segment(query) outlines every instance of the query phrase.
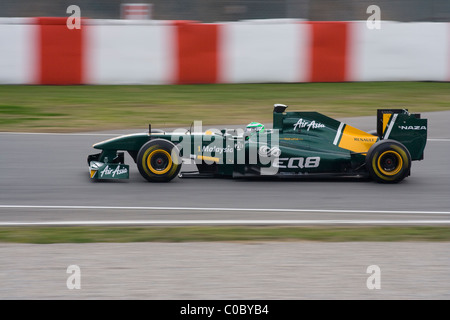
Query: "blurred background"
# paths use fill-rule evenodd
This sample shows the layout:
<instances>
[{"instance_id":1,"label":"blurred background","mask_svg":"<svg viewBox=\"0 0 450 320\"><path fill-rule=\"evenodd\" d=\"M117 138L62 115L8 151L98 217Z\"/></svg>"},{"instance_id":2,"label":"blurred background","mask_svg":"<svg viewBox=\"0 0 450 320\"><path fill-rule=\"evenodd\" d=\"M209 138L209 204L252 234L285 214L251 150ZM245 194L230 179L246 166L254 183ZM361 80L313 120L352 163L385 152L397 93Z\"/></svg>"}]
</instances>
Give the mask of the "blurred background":
<instances>
[{"instance_id":1,"label":"blurred background","mask_svg":"<svg viewBox=\"0 0 450 320\"><path fill-rule=\"evenodd\" d=\"M117 19L121 17L121 3L143 3L152 5L151 18L159 20L195 20L203 22L230 21L249 19L266 19L289 18L304 19L314 21L332 21L367 20L366 8L370 5L378 5L382 10L382 19L397 21L450 21L450 1L446 0L345 0L338 1L334 0L138 0L39 0L1 0L0 5L0 17L66 16L66 8L70 5L78 5L82 10L82 16L95 19Z\"/></svg>"},{"instance_id":2,"label":"blurred background","mask_svg":"<svg viewBox=\"0 0 450 320\"><path fill-rule=\"evenodd\" d=\"M265 105L280 102L339 116L370 115L381 105L390 106L402 104L407 100L409 106L425 111L447 110L450 92L450 0L150 0L0 0L0 85L69 85L65 88L1 87L2 130L30 129L30 121L36 130L86 130L104 123L104 128L130 127L149 117L166 126L177 126L185 123L184 114L191 114L194 118L218 122L214 114L207 120L205 109L215 106L228 111L221 114L221 123L239 124L244 113L266 114ZM85 28L68 28L72 15L68 7L78 5ZM373 5L380 7L382 27L374 29L369 26L373 11L367 9ZM229 84L244 86L153 88L147 85L182 85ZM102 106L115 109L115 115L121 115L126 105L126 117L106 117L98 110ZM131 88L68 87L72 85L146 85ZM283 88L248 86L243 84L284 84ZM324 83L315 87L289 86L299 83ZM61 121L57 123L54 116L47 120L49 115L60 115ZM71 128L65 120L70 116L74 122ZM270 113L260 121L270 120ZM405 84L406 80L421 83ZM384 85L378 82L398 82ZM431 85L422 82L437 82Z\"/></svg>"}]
</instances>

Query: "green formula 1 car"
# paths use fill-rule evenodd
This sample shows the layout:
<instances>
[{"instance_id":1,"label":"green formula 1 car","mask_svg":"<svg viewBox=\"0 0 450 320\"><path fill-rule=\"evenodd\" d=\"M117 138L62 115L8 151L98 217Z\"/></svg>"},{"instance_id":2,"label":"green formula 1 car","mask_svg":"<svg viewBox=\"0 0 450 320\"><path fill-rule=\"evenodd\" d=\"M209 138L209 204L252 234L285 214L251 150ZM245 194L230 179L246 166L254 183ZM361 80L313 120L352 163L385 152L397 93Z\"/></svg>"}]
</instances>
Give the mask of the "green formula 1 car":
<instances>
[{"instance_id":1,"label":"green formula 1 car","mask_svg":"<svg viewBox=\"0 0 450 320\"><path fill-rule=\"evenodd\" d=\"M370 177L379 182L388 183L398 182L410 175L412 161L423 159L427 136L427 119L421 119L420 114L410 114L406 109L387 109L377 110L377 132L365 132L316 112L286 112L287 105L275 104L273 112L273 129L265 129L263 125L251 122L246 131L235 129L209 130L203 131L197 122L188 130L175 130L170 133L152 129L150 124L148 132L121 136L98 143L92 146L102 152L88 156L89 171L91 179L129 179L129 166L125 164L125 150L133 158L141 175L150 182L168 182L177 176L184 177L245 177L267 175L282 177L291 177L329 175L356 176ZM180 174L180 169L184 162L194 164L197 170Z\"/></svg>"}]
</instances>

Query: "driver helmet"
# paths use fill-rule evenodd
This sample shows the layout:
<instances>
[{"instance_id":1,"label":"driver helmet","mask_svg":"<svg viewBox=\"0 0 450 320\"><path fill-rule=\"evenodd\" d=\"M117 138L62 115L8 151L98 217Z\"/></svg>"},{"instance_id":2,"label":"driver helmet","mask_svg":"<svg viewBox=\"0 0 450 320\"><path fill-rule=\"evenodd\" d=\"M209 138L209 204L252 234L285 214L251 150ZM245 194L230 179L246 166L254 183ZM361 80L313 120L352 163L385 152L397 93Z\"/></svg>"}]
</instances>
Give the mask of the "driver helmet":
<instances>
[{"instance_id":1,"label":"driver helmet","mask_svg":"<svg viewBox=\"0 0 450 320\"><path fill-rule=\"evenodd\" d=\"M248 124L245 131L248 135L252 135L255 133L260 133L264 132L265 128L263 124L256 122L252 122Z\"/></svg>"}]
</instances>

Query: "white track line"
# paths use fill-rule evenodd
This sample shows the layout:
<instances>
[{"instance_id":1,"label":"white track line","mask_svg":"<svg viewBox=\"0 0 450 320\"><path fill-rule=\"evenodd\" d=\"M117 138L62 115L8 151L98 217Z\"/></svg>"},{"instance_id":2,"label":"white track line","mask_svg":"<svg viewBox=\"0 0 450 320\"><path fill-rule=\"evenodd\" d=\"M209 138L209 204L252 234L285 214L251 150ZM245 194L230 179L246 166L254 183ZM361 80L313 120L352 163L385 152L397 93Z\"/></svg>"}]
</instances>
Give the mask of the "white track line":
<instances>
[{"instance_id":1,"label":"white track line","mask_svg":"<svg viewBox=\"0 0 450 320\"><path fill-rule=\"evenodd\" d=\"M450 139L440 138L429 138L431 139L427 139L427 141L436 142L450 142Z\"/></svg>"},{"instance_id":2,"label":"white track line","mask_svg":"<svg viewBox=\"0 0 450 320\"><path fill-rule=\"evenodd\" d=\"M241 211L248 212L281 212L314 213L348 213L391 214L419 214L442 215L450 215L450 211L427 211L397 210L357 210L335 209L300 209L278 208L238 208L204 207L164 207L138 206L134 207L126 206L74 206L40 205L0 205L0 209L36 209L59 210L126 210L149 211L206 211L237 212Z\"/></svg>"},{"instance_id":3,"label":"white track line","mask_svg":"<svg viewBox=\"0 0 450 320\"><path fill-rule=\"evenodd\" d=\"M166 225L225 225L408 225L406 224L415 225L450 225L450 220L179 220L175 221L171 220L107 220L103 221L95 220L93 221L58 221L36 222L0 222L0 227L36 226L87 226L110 225L118 225L122 226L133 225L145 225L149 226Z\"/></svg>"}]
</instances>

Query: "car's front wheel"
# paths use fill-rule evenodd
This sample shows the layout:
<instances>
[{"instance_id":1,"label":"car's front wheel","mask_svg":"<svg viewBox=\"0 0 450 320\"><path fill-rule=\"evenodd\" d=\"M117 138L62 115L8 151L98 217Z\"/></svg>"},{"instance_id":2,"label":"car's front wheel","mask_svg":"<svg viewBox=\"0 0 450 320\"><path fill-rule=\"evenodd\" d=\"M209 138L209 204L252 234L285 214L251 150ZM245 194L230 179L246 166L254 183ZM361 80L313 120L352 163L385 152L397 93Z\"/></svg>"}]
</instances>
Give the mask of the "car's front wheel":
<instances>
[{"instance_id":1,"label":"car's front wheel","mask_svg":"<svg viewBox=\"0 0 450 320\"><path fill-rule=\"evenodd\" d=\"M140 173L145 179L151 182L166 182L171 180L177 176L181 168L182 163L179 154L179 149L172 143L166 140L160 139L156 139L148 142L142 146L137 155L137 166Z\"/></svg>"}]
</instances>

